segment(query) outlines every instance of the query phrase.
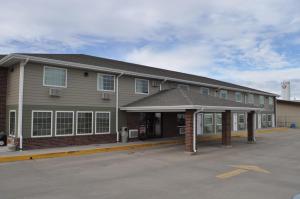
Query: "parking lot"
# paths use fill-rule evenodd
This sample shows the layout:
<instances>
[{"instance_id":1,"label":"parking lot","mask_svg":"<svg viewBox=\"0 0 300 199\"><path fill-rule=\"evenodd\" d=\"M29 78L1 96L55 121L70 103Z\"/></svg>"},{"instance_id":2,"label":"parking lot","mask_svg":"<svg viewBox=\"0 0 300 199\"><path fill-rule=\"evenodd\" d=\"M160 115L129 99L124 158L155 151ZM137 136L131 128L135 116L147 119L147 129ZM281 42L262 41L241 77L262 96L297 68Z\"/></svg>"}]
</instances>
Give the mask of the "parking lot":
<instances>
[{"instance_id":1,"label":"parking lot","mask_svg":"<svg viewBox=\"0 0 300 199\"><path fill-rule=\"evenodd\" d=\"M219 142L206 142L200 144L198 155L189 155L183 152L183 145L135 151L120 152L73 157L37 160L0 164L0 199L28 198L45 199L73 198L129 199L144 198L160 198L169 199L181 198L222 199L226 198L249 199L257 198L272 199L289 199L295 194L300 192L300 130L290 130L283 132L276 132L258 135L256 144L247 144L245 138L233 139L232 148L223 148Z\"/></svg>"}]
</instances>

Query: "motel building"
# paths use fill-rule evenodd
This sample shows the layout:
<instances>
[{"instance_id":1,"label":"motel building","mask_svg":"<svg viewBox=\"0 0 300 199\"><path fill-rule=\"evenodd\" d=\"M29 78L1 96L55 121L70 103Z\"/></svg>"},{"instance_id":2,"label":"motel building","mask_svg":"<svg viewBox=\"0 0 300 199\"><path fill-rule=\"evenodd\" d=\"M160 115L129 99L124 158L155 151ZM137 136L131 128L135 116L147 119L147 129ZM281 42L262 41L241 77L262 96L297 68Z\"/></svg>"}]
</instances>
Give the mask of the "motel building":
<instances>
[{"instance_id":1,"label":"motel building","mask_svg":"<svg viewBox=\"0 0 300 199\"><path fill-rule=\"evenodd\" d=\"M220 134L222 138L222 145L231 145L231 132L248 131L248 142L255 142L255 129L276 127L276 94L204 77L114 60L79 54L11 54L0 56L0 130L7 134L9 143L15 145L22 150L91 144L114 143L122 141L121 133L122 127L128 127L129 141L165 138L172 137L185 137L185 151L194 153L197 149L197 137L205 135Z\"/></svg>"}]
</instances>

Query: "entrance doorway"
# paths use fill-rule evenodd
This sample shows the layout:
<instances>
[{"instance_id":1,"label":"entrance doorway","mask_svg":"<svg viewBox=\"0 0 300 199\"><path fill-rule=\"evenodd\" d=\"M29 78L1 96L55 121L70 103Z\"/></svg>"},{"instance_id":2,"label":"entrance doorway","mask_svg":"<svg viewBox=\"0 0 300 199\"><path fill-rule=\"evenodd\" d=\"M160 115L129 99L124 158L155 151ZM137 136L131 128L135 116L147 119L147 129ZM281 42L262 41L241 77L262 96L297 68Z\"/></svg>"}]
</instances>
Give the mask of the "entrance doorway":
<instances>
[{"instance_id":1,"label":"entrance doorway","mask_svg":"<svg viewBox=\"0 0 300 199\"><path fill-rule=\"evenodd\" d=\"M140 126L145 126L145 137L148 138L158 138L162 136L162 120L161 113L141 113L144 115L141 117Z\"/></svg>"}]
</instances>

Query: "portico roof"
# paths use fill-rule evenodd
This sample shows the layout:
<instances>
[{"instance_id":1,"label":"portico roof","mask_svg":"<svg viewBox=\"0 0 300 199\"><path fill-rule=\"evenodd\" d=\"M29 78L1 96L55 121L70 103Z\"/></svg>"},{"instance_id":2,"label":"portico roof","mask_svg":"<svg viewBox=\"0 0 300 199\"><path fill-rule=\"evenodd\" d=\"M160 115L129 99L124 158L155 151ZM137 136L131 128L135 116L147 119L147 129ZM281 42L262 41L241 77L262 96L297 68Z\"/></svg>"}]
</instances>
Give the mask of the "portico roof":
<instances>
[{"instance_id":1,"label":"portico roof","mask_svg":"<svg viewBox=\"0 0 300 199\"><path fill-rule=\"evenodd\" d=\"M172 88L174 89L169 89L161 91L157 93L136 101L132 103L126 105L120 108L121 110L130 111L183 111L189 109L193 109L207 111L223 111L227 110L248 111L257 111L262 109L258 107L250 104L242 103L224 99L218 97L203 95L196 91L184 90L180 88Z\"/></svg>"}]
</instances>

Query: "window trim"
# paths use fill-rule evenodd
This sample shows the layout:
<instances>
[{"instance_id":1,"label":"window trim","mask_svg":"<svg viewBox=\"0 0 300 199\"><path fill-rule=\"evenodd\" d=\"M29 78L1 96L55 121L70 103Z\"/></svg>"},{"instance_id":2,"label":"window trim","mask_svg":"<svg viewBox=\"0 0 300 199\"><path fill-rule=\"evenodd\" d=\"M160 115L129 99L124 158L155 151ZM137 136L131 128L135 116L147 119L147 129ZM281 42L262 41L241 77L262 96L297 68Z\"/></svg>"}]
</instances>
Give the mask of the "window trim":
<instances>
[{"instance_id":1,"label":"window trim","mask_svg":"<svg viewBox=\"0 0 300 199\"><path fill-rule=\"evenodd\" d=\"M95 114L95 128L94 126L95 130L95 134L111 134L111 112L109 111L96 111ZM96 132L97 130L96 125L97 127L97 121L96 123L97 119L97 113L108 113L109 115L109 131L108 132L104 132L102 133Z\"/></svg>"},{"instance_id":2,"label":"window trim","mask_svg":"<svg viewBox=\"0 0 300 199\"><path fill-rule=\"evenodd\" d=\"M265 105L265 96L261 95L259 95L259 105ZM261 99L263 99L263 103L261 103Z\"/></svg>"},{"instance_id":3,"label":"window trim","mask_svg":"<svg viewBox=\"0 0 300 199\"><path fill-rule=\"evenodd\" d=\"M242 103L243 101L243 97L241 92L235 92L235 101L238 102ZM241 99L239 100L241 101L237 100L237 94L240 94Z\"/></svg>"},{"instance_id":4,"label":"window trim","mask_svg":"<svg viewBox=\"0 0 300 199\"><path fill-rule=\"evenodd\" d=\"M254 104L254 103L255 99L254 101L255 97L254 94L250 93L248 93L247 96L247 104ZM250 94L252 97L253 102L252 100L252 102L249 102L250 96L249 98Z\"/></svg>"},{"instance_id":5,"label":"window trim","mask_svg":"<svg viewBox=\"0 0 300 199\"><path fill-rule=\"evenodd\" d=\"M58 67L49 66L45 65L43 71L43 86L48 87L64 88L67 88L67 78L68 80L67 76L68 78L67 72L68 74L68 69L64 68ZM50 68L59 69L65 70L65 84L64 86L50 85L46 84L45 79L46 68Z\"/></svg>"},{"instance_id":6,"label":"window trim","mask_svg":"<svg viewBox=\"0 0 300 199\"><path fill-rule=\"evenodd\" d=\"M97 91L111 92L115 92L115 88L116 80L115 75L103 73L97 73ZM99 77L101 76L105 76L104 75L108 76L112 76L113 77L114 85L114 89L113 90L109 90L101 89L99 86L100 81Z\"/></svg>"},{"instance_id":7,"label":"window trim","mask_svg":"<svg viewBox=\"0 0 300 199\"><path fill-rule=\"evenodd\" d=\"M203 89L207 89L208 91L208 95L207 96L211 95L210 94L210 88L206 87L200 87L200 92L203 96L204 94L203 93Z\"/></svg>"},{"instance_id":8,"label":"window trim","mask_svg":"<svg viewBox=\"0 0 300 199\"><path fill-rule=\"evenodd\" d=\"M219 92L219 98L227 100L228 98L228 91L223 89L222 88ZM222 94L221 96L222 91L226 92L226 97L224 98L222 98Z\"/></svg>"},{"instance_id":9,"label":"window trim","mask_svg":"<svg viewBox=\"0 0 300 199\"><path fill-rule=\"evenodd\" d=\"M74 111L65 111L59 110L61 111L55 111L55 136L60 137L70 136L74 136L75 130L74 128L75 124L75 118ZM62 135L58 135L57 132L57 113L62 113L60 112L72 113L73 117L72 119L73 123L72 126L72 134Z\"/></svg>"},{"instance_id":10,"label":"window trim","mask_svg":"<svg viewBox=\"0 0 300 199\"><path fill-rule=\"evenodd\" d=\"M32 110L31 121L31 137L34 138L41 138L48 137L52 137L53 133L53 111L45 110ZM51 113L51 134L49 135L44 135L34 136L33 133L33 117L35 112L44 112Z\"/></svg>"},{"instance_id":11,"label":"window trim","mask_svg":"<svg viewBox=\"0 0 300 199\"><path fill-rule=\"evenodd\" d=\"M268 98L268 105L273 106L274 104L274 98L270 96ZM271 99L272 103L270 103L270 99Z\"/></svg>"},{"instance_id":12,"label":"window trim","mask_svg":"<svg viewBox=\"0 0 300 199\"><path fill-rule=\"evenodd\" d=\"M94 133L93 129L94 115L93 111L76 111L76 135L84 135L82 136L87 135L93 135L93 131ZM92 113L92 119L91 128L92 126L91 130L91 133L78 133L78 113Z\"/></svg>"},{"instance_id":13,"label":"window trim","mask_svg":"<svg viewBox=\"0 0 300 199\"><path fill-rule=\"evenodd\" d=\"M8 135L12 137L16 137L17 133L17 111L15 110L10 110L9 113L9 119L8 117L9 121L9 125L8 128L9 130ZM14 124L15 128L15 133L13 136L10 131L11 123L10 118L11 120L11 115L10 115L13 111L15 114L15 126Z\"/></svg>"},{"instance_id":14,"label":"window trim","mask_svg":"<svg viewBox=\"0 0 300 199\"><path fill-rule=\"evenodd\" d=\"M135 86L134 84L135 88L135 94L138 94L149 95L149 80L145 79L137 78L135 78ZM148 82L148 92L146 93L137 92L137 80L144 80Z\"/></svg>"}]
</instances>

